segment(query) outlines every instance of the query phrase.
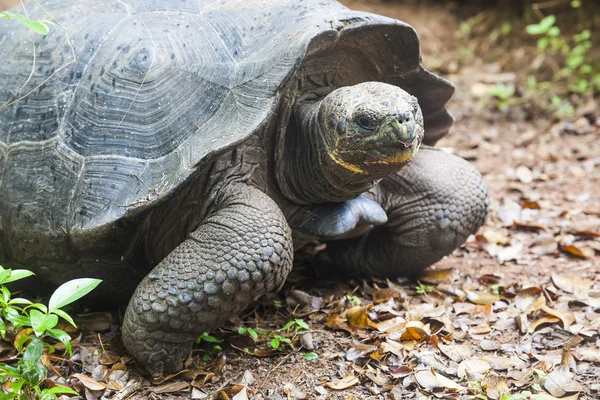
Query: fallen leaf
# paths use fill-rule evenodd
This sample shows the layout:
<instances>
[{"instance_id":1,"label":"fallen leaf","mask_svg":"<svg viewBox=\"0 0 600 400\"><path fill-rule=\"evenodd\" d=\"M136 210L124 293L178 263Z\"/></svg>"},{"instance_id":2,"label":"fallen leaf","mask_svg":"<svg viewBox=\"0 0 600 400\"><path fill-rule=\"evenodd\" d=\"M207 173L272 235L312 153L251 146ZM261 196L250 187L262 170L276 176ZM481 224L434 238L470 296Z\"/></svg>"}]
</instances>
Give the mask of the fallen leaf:
<instances>
[{"instance_id":1,"label":"fallen leaf","mask_svg":"<svg viewBox=\"0 0 600 400\"><path fill-rule=\"evenodd\" d=\"M493 230L487 229L481 234L477 236L477 239L483 239L487 243L501 245L505 245L509 243L509 238L503 234Z\"/></svg>"},{"instance_id":2,"label":"fallen leaf","mask_svg":"<svg viewBox=\"0 0 600 400\"><path fill-rule=\"evenodd\" d=\"M545 317L539 318L539 319L530 324L528 328L531 332L535 331L542 325L549 324L553 324L561 321L560 320L560 319L556 317L551 316L547 316Z\"/></svg>"},{"instance_id":3,"label":"fallen leaf","mask_svg":"<svg viewBox=\"0 0 600 400\"><path fill-rule=\"evenodd\" d=\"M533 180L533 174L531 170L527 167L522 165L518 167L517 168L515 172L517 177L519 181L525 184L530 184Z\"/></svg>"},{"instance_id":4,"label":"fallen leaf","mask_svg":"<svg viewBox=\"0 0 600 400\"><path fill-rule=\"evenodd\" d=\"M493 375L489 375L485 376L481 383L482 387L486 390L487 397L494 400L501 399L504 394L509 394L510 390L508 386L507 379L504 377Z\"/></svg>"},{"instance_id":5,"label":"fallen leaf","mask_svg":"<svg viewBox=\"0 0 600 400\"><path fill-rule=\"evenodd\" d=\"M470 381L481 381L485 375L491 370L491 365L486 361L479 359L472 359L468 360L463 360L458 366L457 373L458 377L462 379L466 379Z\"/></svg>"},{"instance_id":6,"label":"fallen leaf","mask_svg":"<svg viewBox=\"0 0 600 400\"><path fill-rule=\"evenodd\" d=\"M247 388L245 387L235 395L232 399L233 400L248 400Z\"/></svg>"},{"instance_id":7,"label":"fallen leaf","mask_svg":"<svg viewBox=\"0 0 600 400\"><path fill-rule=\"evenodd\" d=\"M425 270L420 273L416 278L418 281L422 281L431 284L451 283L459 278L459 273L457 269L442 269L440 270Z\"/></svg>"},{"instance_id":8,"label":"fallen leaf","mask_svg":"<svg viewBox=\"0 0 600 400\"><path fill-rule=\"evenodd\" d=\"M519 230L536 232L537 231L546 231L547 229L548 228L543 225L530 222L524 222L514 221L513 226L515 229L519 229Z\"/></svg>"},{"instance_id":9,"label":"fallen leaf","mask_svg":"<svg viewBox=\"0 0 600 400\"><path fill-rule=\"evenodd\" d=\"M589 347L580 347L575 350L576 355L577 353L580 359L586 361L600 363L600 349Z\"/></svg>"},{"instance_id":10,"label":"fallen leaf","mask_svg":"<svg viewBox=\"0 0 600 400\"><path fill-rule=\"evenodd\" d=\"M394 299L399 298L401 297L401 293L391 288L386 288L382 289L379 289L374 291L372 295L373 302L376 304L382 303L387 301L390 299Z\"/></svg>"},{"instance_id":11,"label":"fallen leaf","mask_svg":"<svg viewBox=\"0 0 600 400\"><path fill-rule=\"evenodd\" d=\"M401 317L396 317L377 323L376 324L377 330L381 332L391 333L394 332L398 332L402 330L406 325L406 320Z\"/></svg>"},{"instance_id":12,"label":"fallen leaf","mask_svg":"<svg viewBox=\"0 0 600 400\"><path fill-rule=\"evenodd\" d=\"M594 282L593 280L583 279L583 280L566 277L553 273L552 276L552 281L556 287L569 293L580 293L585 292L593 286Z\"/></svg>"},{"instance_id":13,"label":"fallen leaf","mask_svg":"<svg viewBox=\"0 0 600 400\"><path fill-rule=\"evenodd\" d=\"M568 329L569 326L575 322L575 315L571 311L567 310L554 310L544 305L541 308L544 312L551 316L556 317L560 319L563 325L563 329Z\"/></svg>"},{"instance_id":14,"label":"fallen leaf","mask_svg":"<svg viewBox=\"0 0 600 400\"><path fill-rule=\"evenodd\" d=\"M588 248L582 248L572 245L564 245L566 246L559 245L559 250L567 255L572 256L577 258L586 259L593 258L595 253L594 249Z\"/></svg>"},{"instance_id":15,"label":"fallen leaf","mask_svg":"<svg viewBox=\"0 0 600 400\"><path fill-rule=\"evenodd\" d=\"M103 390L107 388L107 386L103 383L98 382L87 376L81 373L77 373L72 375L72 377L76 378L88 389L94 391L98 391Z\"/></svg>"},{"instance_id":16,"label":"fallen leaf","mask_svg":"<svg viewBox=\"0 0 600 400\"><path fill-rule=\"evenodd\" d=\"M467 299L475 304L484 305L492 304L500 300L500 296L496 294L486 292L474 291L466 291L467 295Z\"/></svg>"},{"instance_id":17,"label":"fallen leaf","mask_svg":"<svg viewBox=\"0 0 600 400\"><path fill-rule=\"evenodd\" d=\"M346 377L340 380L332 382L323 382L325 386L335 390L343 390L355 385L359 383L359 379L354 375L347 375Z\"/></svg>"},{"instance_id":18,"label":"fallen leaf","mask_svg":"<svg viewBox=\"0 0 600 400\"><path fill-rule=\"evenodd\" d=\"M431 369L420 370L415 372L414 377L418 384L425 389L432 390L438 388L443 388L451 390L460 390L465 389L461 385L438 373L434 370L430 368Z\"/></svg>"},{"instance_id":19,"label":"fallen leaf","mask_svg":"<svg viewBox=\"0 0 600 400\"><path fill-rule=\"evenodd\" d=\"M538 286L530 287L520 290L516 295L514 300L514 304L520 311L525 311L534 305L534 304L539 297L540 293L542 293L542 288Z\"/></svg>"},{"instance_id":20,"label":"fallen leaf","mask_svg":"<svg viewBox=\"0 0 600 400\"><path fill-rule=\"evenodd\" d=\"M352 333L347 323L347 320L342 315L338 314L330 314L327 319L326 324L327 327L331 329L338 330L343 330Z\"/></svg>"},{"instance_id":21,"label":"fallen leaf","mask_svg":"<svg viewBox=\"0 0 600 400\"><path fill-rule=\"evenodd\" d=\"M370 320L367 314L369 306L354 306L347 310L345 315L349 326L354 328L365 329L370 328L377 329L377 325Z\"/></svg>"},{"instance_id":22,"label":"fallen leaf","mask_svg":"<svg viewBox=\"0 0 600 400\"><path fill-rule=\"evenodd\" d=\"M575 380L573 375L567 366L559 365L550 373L544 383L544 388L552 395L556 397L561 397L568 393L581 392L583 389L582 385Z\"/></svg>"},{"instance_id":23,"label":"fallen leaf","mask_svg":"<svg viewBox=\"0 0 600 400\"><path fill-rule=\"evenodd\" d=\"M115 353L111 351L104 351L99 355L98 359L99 363L105 365L111 365L116 363L120 360L120 356Z\"/></svg>"}]
</instances>

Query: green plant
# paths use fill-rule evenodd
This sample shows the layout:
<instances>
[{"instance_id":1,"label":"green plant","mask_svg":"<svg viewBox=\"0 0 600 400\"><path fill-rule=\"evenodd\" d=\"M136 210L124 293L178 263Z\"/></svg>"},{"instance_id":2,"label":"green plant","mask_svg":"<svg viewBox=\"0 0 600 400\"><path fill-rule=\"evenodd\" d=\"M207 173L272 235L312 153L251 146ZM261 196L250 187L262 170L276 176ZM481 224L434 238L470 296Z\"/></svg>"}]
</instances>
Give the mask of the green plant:
<instances>
[{"instance_id":1,"label":"green plant","mask_svg":"<svg viewBox=\"0 0 600 400\"><path fill-rule=\"evenodd\" d=\"M0 18L18 21L22 25L41 35L47 35L49 31L48 25L52 25L52 21L46 20L32 21L26 16L22 14L18 13L13 13L6 11L2 11L0 14Z\"/></svg>"},{"instance_id":2,"label":"green plant","mask_svg":"<svg viewBox=\"0 0 600 400\"><path fill-rule=\"evenodd\" d=\"M552 80L554 84L564 84L566 90L558 91L553 89L554 97L558 94L575 93L586 95L600 91L600 68L589 61L589 53L593 46L591 31L587 28L571 36L561 34L560 28L556 25L557 19L555 15L548 15L535 24L526 25L526 33L537 37L537 51L548 60L554 71ZM572 111L561 98L551 100L551 107L563 114L572 114ZM544 90L538 86L534 75L533 78L528 77L527 88ZM581 5L579 1L570 3L572 7L577 8Z\"/></svg>"},{"instance_id":3,"label":"green plant","mask_svg":"<svg viewBox=\"0 0 600 400\"><path fill-rule=\"evenodd\" d=\"M56 328L61 317L76 328L74 321L62 308L83 297L95 288L102 281L95 279L78 279L67 282L59 287L52 295L47 306L40 303L35 303L23 298L12 298L11 293L6 284L32 276L33 272L26 270L16 270L6 269L0 266L0 336L4 339L9 328L15 332L19 332L16 348L21 357L15 366L0 362L0 384L8 384L11 390L7 393L3 391L3 399L11 400L16 399L23 400L35 398L45 400L57 399L58 394L78 394L73 389L60 386L42 389L40 386L45 378L47 372L41 361L45 347L52 354L55 350L55 346L46 340L50 339L55 340L63 344L68 352L72 355L71 338L65 331Z\"/></svg>"},{"instance_id":4,"label":"green plant","mask_svg":"<svg viewBox=\"0 0 600 400\"><path fill-rule=\"evenodd\" d=\"M296 318L298 319L291 320L287 323L286 323L282 329L283 331L287 331L288 330L293 326L295 326L294 332L297 332L302 329L306 329L307 330L311 328L306 323L303 319Z\"/></svg>"},{"instance_id":5,"label":"green plant","mask_svg":"<svg viewBox=\"0 0 600 400\"><path fill-rule=\"evenodd\" d=\"M280 335L274 335L270 342L271 347L276 350L280 348L281 343L290 344L291 344L291 339L288 338Z\"/></svg>"},{"instance_id":6,"label":"green plant","mask_svg":"<svg viewBox=\"0 0 600 400\"><path fill-rule=\"evenodd\" d=\"M417 294L424 295L426 295L432 292L433 290L433 286L427 285L425 285L420 282L418 282L418 286L415 289Z\"/></svg>"},{"instance_id":7,"label":"green plant","mask_svg":"<svg viewBox=\"0 0 600 400\"><path fill-rule=\"evenodd\" d=\"M360 306L361 304L361 299L354 295L347 294L346 297L346 299L352 303L357 306Z\"/></svg>"},{"instance_id":8,"label":"green plant","mask_svg":"<svg viewBox=\"0 0 600 400\"><path fill-rule=\"evenodd\" d=\"M53 22L49 20L43 20L33 21L26 15L18 13L13 13L6 11L2 11L0 14L0 18L14 20L33 31L42 35L47 35L49 32L49 25L53 25ZM34 3L51 18L51 17L45 10L38 2L37 0L33 0Z\"/></svg>"},{"instance_id":9,"label":"green plant","mask_svg":"<svg viewBox=\"0 0 600 400\"><path fill-rule=\"evenodd\" d=\"M258 340L258 334L256 330L250 327L239 327L238 329L238 333L241 334L246 334L246 333L252 338L256 340L257 338Z\"/></svg>"},{"instance_id":10,"label":"green plant","mask_svg":"<svg viewBox=\"0 0 600 400\"><path fill-rule=\"evenodd\" d=\"M496 85L488 90L488 94L498 99L498 108L503 111L509 108L509 100L515 95L515 90L514 86L510 86L503 83L497 83Z\"/></svg>"}]
</instances>

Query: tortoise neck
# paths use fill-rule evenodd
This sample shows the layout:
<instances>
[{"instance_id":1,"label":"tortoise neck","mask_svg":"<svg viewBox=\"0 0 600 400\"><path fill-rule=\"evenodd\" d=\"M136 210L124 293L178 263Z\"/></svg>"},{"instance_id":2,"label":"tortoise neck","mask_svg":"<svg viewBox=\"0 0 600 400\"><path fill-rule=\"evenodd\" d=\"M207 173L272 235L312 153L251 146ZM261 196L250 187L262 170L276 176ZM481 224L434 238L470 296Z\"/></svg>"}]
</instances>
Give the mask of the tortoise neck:
<instances>
[{"instance_id":1,"label":"tortoise neck","mask_svg":"<svg viewBox=\"0 0 600 400\"><path fill-rule=\"evenodd\" d=\"M351 175L341 174L336 165L332 164L329 151L335 138L331 133L324 131L319 119L319 108L323 99L316 101L295 106L284 140L283 151L278 155L275 166L277 183L284 196L295 203L302 204L314 204L330 202L340 202L352 199L370 189L376 182L355 181Z\"/></svg>"}]
</instances>

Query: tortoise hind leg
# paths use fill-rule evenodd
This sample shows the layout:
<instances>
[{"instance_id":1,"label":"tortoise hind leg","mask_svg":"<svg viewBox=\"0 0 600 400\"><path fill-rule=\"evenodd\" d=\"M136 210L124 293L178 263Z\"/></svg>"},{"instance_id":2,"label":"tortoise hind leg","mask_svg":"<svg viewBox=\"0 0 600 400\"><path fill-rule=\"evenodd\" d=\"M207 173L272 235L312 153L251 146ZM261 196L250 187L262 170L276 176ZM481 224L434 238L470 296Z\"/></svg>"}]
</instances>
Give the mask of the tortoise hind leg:
<instances>
[{"instance_id":1,"label":"tortoise hind leg","mask_svg":"<svg viewBox=\"0 0 600 400\"><path fill-rule=\"evenodd\" d=\"M191 350L195 338L204 331L217 328L229 318L240 312L253 301L269 291L280 287L291 269L293 253L290 228L278 207L268 196L253 187L241 185L232 187L216 196L215 207L210 216L161 262L150 273L139 285L128 306L122 328L124 343L133 356L145 366L148 371L157 377L164 373L180 370L183 362Z\"/></svg>"},{"instance_id":2,"label":"tortoise hind leg","mask_svg":"<svg viewBox=\"0 0 600 400\"><path fill-rule=\"evenodd\" d=\"M418 272L436 262L462 244L470 234L475 233L484 222L488 209L487 189L480 174L465 160L434 148L423 145L413 160L399 172L383 179L375 190L376 199L387 212L388 222L375 228L365 235L353 239L328 242L325 250L318 255L318 263L364 274L386 277L407 276Z\"/></svg>"}]
</instances>

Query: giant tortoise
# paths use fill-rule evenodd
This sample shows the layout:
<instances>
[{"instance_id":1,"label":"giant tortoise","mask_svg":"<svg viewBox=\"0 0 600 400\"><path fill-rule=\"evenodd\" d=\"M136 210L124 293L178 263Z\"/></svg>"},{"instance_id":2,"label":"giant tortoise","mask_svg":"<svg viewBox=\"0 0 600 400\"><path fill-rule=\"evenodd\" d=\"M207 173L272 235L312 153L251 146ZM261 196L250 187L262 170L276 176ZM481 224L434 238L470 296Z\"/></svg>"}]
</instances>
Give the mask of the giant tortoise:
<instances>
[{"instance_id":1,"label":"giant tortoise","mask_svg":"<svg viewBox=\"0 0 600 400\"><path fill-rule=\"evenodd\" d=\"M214 329L266 292L280 288L292 267L293 252L312 240L328 243L315 260L325 267L387 278L415 273L447 255L481 226L488 211L486 189L479 173L463 159L431 147L454 123L444 106L454 92L451 84L421 67L419 38L412 27L398 20L350 10L333 0L46 0L43 6L67 31L54 24L46 37L7 22L0 24L0 262L6 266L32 268L39 279L56 283L79 277L98 277L106 281L97 291L105 299L131 298L122 325L123 340L131 353L154 375L179 369L199 332ZM34 5L28 8L32 19L48 18Z\"/></svg>"}]
</instances>

